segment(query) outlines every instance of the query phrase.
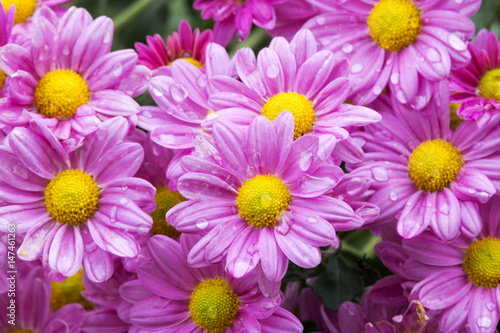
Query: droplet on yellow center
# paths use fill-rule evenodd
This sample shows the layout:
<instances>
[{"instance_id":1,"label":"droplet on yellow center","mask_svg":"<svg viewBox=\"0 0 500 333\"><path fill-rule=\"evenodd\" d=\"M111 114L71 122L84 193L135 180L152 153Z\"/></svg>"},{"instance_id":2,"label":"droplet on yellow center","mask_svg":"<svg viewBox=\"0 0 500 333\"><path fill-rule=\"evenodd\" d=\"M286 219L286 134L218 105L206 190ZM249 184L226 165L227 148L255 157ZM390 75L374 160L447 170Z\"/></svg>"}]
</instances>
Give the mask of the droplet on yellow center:
<instances>
[{"instance_id":1,"label":"droplet on yellow center","mask_svg":"<svg viewBox=\"0 0 500 333\"><path fill-rule=\"evenodd\" d=\"M237 200L237 205L239 213L246 221L250 225L257 227L273 226L290 204L291 200L291 196L287 187L279 178L271 175L258 175L244 183L238 191Z\"/></svg>"},{"instance_id":2,"label":"droplet on yellow center","mask_svg":"<svg viewBox=\"0 0 500 333\"><path fill-rule=\"evenodd\" d=\"M478 88L478 94L485 98L492 99L496 101L500 101L500 67L486 72L482 77L479 83Z\"/></svg>"},{"instance_id":3,"label":"droplet on yellow center","mask_svg":"<svg viewBox=\"0 0 500 333\"><path fill-rule=\"evenodd\" d=\"M311 131L316 117L313 108L312 102L303 95L293 92L284 92L275 95L266 102L262 109L262 115L273 121L281 113L286 110L291 112L294 118L295 123L294 138L295 139Z\"/></svg>"},{"instance_id":4,"label":"droplet on yellow center","mask_svg":"<svg viewBox=\"0 0 500 333\"><path fill-rule=\"evenodd\" d=\"M370 14L367 21L370 34L373 40L382 48L396 52L415 42L422 26L419 10L411 0L381 0L375 5Z\"/></svg>"},{"instance_id":5,"label":"droplet on yellow center","mask_svg":"<svg viewBox=\"0 0 500 333\"><path fill-rule=\"evenodd\" d=\"M181 196L179 192L173 191L170 191L167 185L157 188L156 194L154 199L156 203L156 210L150 214L153 220L153 225L151 230L154 235L160 234L161 235L165 235L171 238L175 238L179 237L181 233L177 231L174 227L166 222L165 216L168 211L173 207L179 203L186 200L185 198Z\"/></svg>"},{"instance_id":6,"label":"droplet on yellow center","mask_svg":"<svg viewBox=\"0 0 500 333\"><path fill-rule=\"evenodd\" d=\"M69 304L76 303L80 304L87 310L93 309L93 305L82 296L81 292L85 290L85 287L82 280L83 274L83 268L74 275L68 278L64 281L60 282L51 281L52 290L50 303L52 311L54 312L63 307Z\"/></svg>"},{"instance_id":7,"label":"droplet on yellow center","mask_svg":"<svg viewBox=\"0 0 500 333\"><path fill-rule=\"evenodd\" d=\"M500 283L500 239L488 237L477 241L476 241L467 248L464 260L464 269L467 273L470 280L477 286L482 286L488 288L496 288Z\"/></svg>"},{"instance_id":8,"label":"droplet on yellow center","mask_svg":"<svg viewBox=\"0 0 500 333\"><path fill-rule=\"evenodd\" d=\"M34 13L36 9L37 1L35 0L2 0L3 6L6 12L11 5L16 5L15 12L14 24L25 23Z\"/></svg>"},{"instance_id":9,"label":"droplet on yellow center","mask_svg":"<svg viewBox=\"0 0 500 333\"><path fill-rule=\"evenodd\" d=\"M198 327L208 332L212 332L216 333L226 331L228 327L232 324L239 310L241 303L237 295L233 291L225 279L221 278L207 280L199 283L192 292L189 304L190 312L191 317Z\"/></svg>"},{"instance_id":10,"label":"droplet on yellow center","mask_svg":"<svg viewBox=\"0 0 500 333\"><path fill-rule=\"evenodd\" d=\"M0 89L2 88L6 80L7 76L0 68Z\"/></svg>"},{"instance_id":11,"label":"droplet on yellow center","mask_svg":"<svg viewBox=\"0 0 500 333\"><path fill-rule=\"evenodd\" d=\"M65 224L69 224L75 226L87 221L94 214L98 207L99 189L93 178L83 171L73 169L63 171L56 175L56 177L50 181L45 190L45 205L50 216L60 223Z\"/></svg>"},{"instance_id":12,"label":"droplet on yellow center","mask_svg":"<svg viewBox=\"0 0 500 333\"><path fill-rule=\"evenodd\" d=\"M46 74L39 82L35 92L35 100L38 111L42 114L48 117L62 119L70 118L76 114L78 107L88 103L90 95L86 82L80 75L70 70L61 69L57 69Z\"/></svg>"},{"instance_id":13,"label":"droplet on yellow center","mask_svg":"<svg viewBox=\"0 0 500 333\"><path fill-rule=\"evenodd\" d=\"M449 187L450 183L454 181L464 162L459 151L453 146L449 142L439 139L435 140L431 140L421 143L412 153L410 157L408 166L410 178L419 189L433 192L442 190L445 187Z\"/></svg>"},{"instance_id":14,"label":"droplet on yellow center","mask_svg":"<svg viewBox=\"0 0 500 333\"><path fill-rule=\"evenodd\" d=\"M454 130L463 122L464 122L464 119L460 118L457 114L457 110L461 103L450 103L450 128Z\"/></svg>"},{"instance_id":15,"label":"droplet on yellow center","mask_svg":"<svg viewBox=\"0 0 500 333\"><path fill-rule=\"evenodd\" d=\"M198 68L203 68L203 64L200 62L191 57L180 57L182 58L178 58L186 61L192 64ZM171 66L173 63L173 61L172 61L168 63L168 66Z\"/></svg>"}]
</instances>

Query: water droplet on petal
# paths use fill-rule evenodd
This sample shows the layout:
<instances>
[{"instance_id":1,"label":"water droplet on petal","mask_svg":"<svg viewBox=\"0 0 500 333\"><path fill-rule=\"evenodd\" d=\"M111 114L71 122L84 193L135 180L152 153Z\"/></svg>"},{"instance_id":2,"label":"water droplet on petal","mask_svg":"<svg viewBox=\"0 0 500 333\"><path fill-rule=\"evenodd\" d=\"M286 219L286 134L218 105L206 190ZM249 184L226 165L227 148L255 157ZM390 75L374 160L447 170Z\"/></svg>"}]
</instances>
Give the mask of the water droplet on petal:
<instances>
[{"instance_id":1,"label":"water droplet on petal","mask_svg":"<svg viewBox=\"0 0 500 333\"><path fill-rule=\"evenodd\" d=\"M307 221L312 224L314 224L318 222L318 219L314 217L308 217Z\"/></svg>"},{"instance_id":2,"label":"water droplet on petal","mask_svg":"<svg viewBox=\"0 0 500 333\"><path fill-rule=\"evenodd\" d=\"M399 73L393 73L390 78L391 82L394 84L398 84L399 82Z\"/></svg>"},{"instance_id":3,"label":"water droplet on petal","mask_svg":"<svg viewBox=\"0 0 500 333\"><path fill-rule=\"evenodd\" d=\"M496 309L496 305L492 302L487 302L486 307L489 311L494 311Z\"/></svg>"},{"instance_id":4,"label":"water droplet on petal","mask_svg":"<svg viewBox=\"0 0 500 333\"><path fill-rule=\"evenodd\" d=\"M137 229L137 233L142 236L147 234L150 230L150 227L147 225L140 225Z\"/></svg>"},{"instance_id":5,"label":"water droplet on petal","mask_svg":"<svg viewBox=\"0 0 500 333\"><path fill-rule=\"evenodd\" d=\"M151 119L153 118L153 114L152 116L151 112L147 111L143 111L142 110L141 115L146 118Z\"/></svg>"},{"instance_id":6,"label":"water droplet on petal","mask_svg":"<svg viewBox=\"0 0 500 333\"><path fill-rule=\"evenodd\" d=\"M353 64L350 70L351 72L351 73L355 74L361 72L363 69L363 65L358 63L357 64Z\"/></svg>"},{"instance_id":7,"label":"water droplet on petal","mask_svg":"<svg viewBox=\"0 0 500 333\"><path fill-rule=\"evenodd\" d=\"M120 199L119 201L122 206L123 206L127 205L128 201L128 200L124 198L120 198Z\"/></svg>"},{"instance_id":8,"label":"water droplet on petal","mask_svg":"<svg viewBox=\"0 0 500 333\"><path fill-rule=\"evenodd\" d=\"M399 102L404 104L407 103L407 100L403 91L401 90L399 90L396 94L396 98L397 98Z\"/></svg>"},{"instance_id":9,"label":"water droplet on petal","mask_svg":"<svg viewBox=\"0 0 500 333\"><path fill-rule=\"evenodd\" d=\"M70 54L70 50L69 45L65 45L63 48L63 51L62 51L65 56L66 54L66 56Z\"/></svg>"},{"instance_id":10,"label":"water droplet on petal","mask_svg":"<svg viewBox=\"0 0 500 333\"><path fill-rule=\"evenodd\" d=\"M90 253L94 252L96 250L97 246L98 245L94 242L93 241L89 242L85 242L84 246L85 252Z\"/></svg>"},{"instance_id":11,"label":"water droplet on petal","mask_svg":"<svg viewBox=\"0 0 500 333\"><path fill-rule=\"evenodd\" d=\"M168 134L160 134L159 137L160 142L164 144L174 144L176 143L176 139L174 135Z\"/></svg>"},{"instance_id":12,"label":"water droplet on petal","mask_svg":"<svg viewBox=\"0 0 500 333\"><path fill-rule=\"evenodd\" d=\"M345 43L342 47L342 51L347 54L351 53L353 49L353 45L349 43Z\"/></svg>"},{"instance_id":13,"label":"water droplet on petal","mask_svg":"<svg viewBox=\"0 0 500 333\"><path fill-rule=\"evenodd\" d=\"M114 68L112 72L114 76L118 77L118 76L122 75L123 71L123 65L121 63L117 63Z\"/></svg>"},{"instance_id":14,"label":"water droplet on petal","mask_svg":"<svg viewBox=\"0 0 500 333\"><path fill-rule=\"evenodd\" d=\"M198 218L195 223L198 228L203 230L207 228L209 223L207 219L205 218Z\"/></svg>"},{"instance_id":15,"label":"water droplet on petal","mask_svg":"<svg viewBox=\"0 0 500 333\"><path fill-rule=\"evenodd\" d=\"M117 222L116 218L117 214L117 208L116 206L112 206L112 209L111 207L109 218L110 218L110 222L113 223Z\"/></svg>"},{"instance_id":16,"label":"water droplet on petal","mask_svg":"<svg viewBox=\"0 0 500 333\"><path fill-rule=\"evenodd\" d=\"M108 31L107 31L104 36L103 41L104 44L106 44L110 42L112 37L111 33Z\"/></svg>"},{"instance_id":17,"label":"water droplet on petal","mask_svg":"<svg viewBox=\"0 0 500 333\"><path fill-rule=\"evenodd\" d=\"M389 196L392 201L396 201L398 198L397 193L393 191L391 191L389 195Z\"/></svg>"},{"instance_id":18,"label":"water droplet on petal","mask_svg":"<svg viewBox=\"0 0 500 333\"><path fill-rule=\"evenodd\" d=\"M490 328L492 325L492 319L489 317L479 317L481 318L477 318L476 322L478 327L483 328Z\"/></svg>"},{"instance_id":19,"label":"water droplet on petal","mask_svg":"<svg viewBox=\"0 0 500 333\"><path fill-rule=\"evenodd\" d=\"M200 75L200 76L197 80L197 82L198 86L203 87L205 87L206 86L208 82L206 76L206 75L202 74L204 75Z\"/></svg>"},{"instance_id":20,"label":"water droplet on petal","mask_svg":"<svg viewBox=\"0 0 500 333\"><path fill-rule=\"evenodd\" d=\"M299 166L302 171L307 171L311 165L313 160L313 155L311 152L305 151L301 153L299 159Z\"/></svg>"},{"instance_id":21,"label":"water droplet on petal","mask_svg":"<svg viewBox=\"0 0 500 333\"><path fill-rule=\"evenodd\" d=\"M158 309L164 309L168 306L170 305L170 301L167 299L160 297L159 297L153 302L153 306Z\"/></svg>"},{"instance_id":22,"label":"water droplet on petal","mask_svg":"<svg viewBox=\"0 0 500 333\"><path fill-rule=\"evenodd\" d=\"M164 95L164 92L163 91L158 89L154 87L152 89L153 96L154 95L158 97L160 97Z\"/></svg>"},{"instance_id":23,"label":"water droplet on petal","mask_svg":"<svg viewBox=\"0 0 500 333\"><path fill-rule=\"evenodd\" d=\"M279 67L276 65L272 64L266 68L266 76L269 78L273 79L277 77L279 73Z\"/></svg>"},{"instance_id":24,"label":"water droplet on petal","mask_svg":"<svg viewBox=\"0 0 500 333\"><path fill-rule=\"evenodd\" d=\"M320 17L317 18L316 21L319 25L324 25L325 23L325 18L320 16Z\"/></svg>"},{"instance_id":25,"label":"water droplet on petal","mask_svg":"<svg viewBox=\"0 0 500 333\"><path fill-rule=\"evenodd\" d=\"M441 56L434 48L430 48L427 52L427 59L432 62L436 63L441 61Z\"/></svg>"},{"instance_id":26,"label":"water droplet on petal","mask_svg":"<svg viewBox=\"0 0 500 333\"><path fill-rule=\"evenodd\" d=\"M380 181L387 181L389 178L388 174L387 169L378 166L374 168L373 167L372 172L373 176L375 180Z\"/></svg>"},{"instance_id":27,"label":"water droplet on petal","mask_svg":"<svg viewBox=\"0 0 500 333\"><path fill-rule=\"evenodd\" d=\"M183 85L176 83L171 86L169 90L172 97L177 103L180 103L185 100L189 93L184 87Z\"/></svg>"}]
</instances>

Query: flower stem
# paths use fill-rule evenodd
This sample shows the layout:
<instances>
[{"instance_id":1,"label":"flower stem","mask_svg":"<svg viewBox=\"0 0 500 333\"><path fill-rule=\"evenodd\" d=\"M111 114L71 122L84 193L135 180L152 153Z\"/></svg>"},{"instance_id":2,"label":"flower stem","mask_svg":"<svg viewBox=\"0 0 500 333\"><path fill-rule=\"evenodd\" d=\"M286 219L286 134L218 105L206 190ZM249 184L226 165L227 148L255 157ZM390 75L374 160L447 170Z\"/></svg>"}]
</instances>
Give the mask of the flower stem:
<instances>
[{"instance_id":1,"label":"flower stem","mask_svg":"<svg viewBox=\"0 0 500 333\"><path fill-rule=\"evenodd\" d=\"M157 0L138 0L133 3L122 12L116 16L113 20L114 21L115 31L120 29L130 21L138 15L151 4Z\"/></svg>"}]
</instances>

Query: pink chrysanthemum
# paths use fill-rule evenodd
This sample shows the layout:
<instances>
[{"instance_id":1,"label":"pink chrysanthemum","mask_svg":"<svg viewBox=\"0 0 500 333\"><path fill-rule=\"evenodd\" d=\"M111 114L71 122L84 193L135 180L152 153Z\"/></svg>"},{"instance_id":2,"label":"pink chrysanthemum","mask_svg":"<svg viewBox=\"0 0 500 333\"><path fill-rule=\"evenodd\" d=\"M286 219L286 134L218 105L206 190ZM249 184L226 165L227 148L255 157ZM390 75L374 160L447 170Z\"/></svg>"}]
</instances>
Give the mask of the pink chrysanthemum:
<instances>
[{"instance_id":1,"label":"pink chrysanthemum","mask_svg":"<svg viewBox=\"0 0 500 333\"><path fill-rule=\"evenodd\" d=\"M202 10L201 17L206 20L211 18L215 21L213 41L222 45L226 46L237 32L242 39L246 39L251 30L252 22L259 27L266 29L273 29L275 24L275 16L274 5L284 2L286 0L251 0L247 1L235 0L196 0L192 7L198 10Z\"/></svg>"},{"instance_id":2,"label":"pink chrysanthemum","mask_svg":"<svg viewBox=\"0 0 500 333\"><path fill-rule=\"evenodd\" d=\"M6 11L2 8L0 8L0 49L10 41L11 32L14 19L14 8L12 7ZM6 74L0 69L0 98L4 97L4 88L7 78Z\"/></svg>"},{"instance_id":3,"label":"pink chrysanthemum","mask_svg":"<svg viewBox=\"0 0 500 333\"><path fill-rule=\"evenodd\" d=\"M140 106L131 98L145 90L149 71L145 66L137 66L137 54L132 50L125 50L110 52L113 35L113 24L110 18L101 17L94 20L86 10L73 7L59 20L49 8L42 8L33 19L33 26L31 51L15 44L9 44L0 49L0 67L10 78L8 98L0 104L0 122L14 126L26 126L29 119L35 117L41 119L70 152L80 146L84 137L98 129L103 120L117 116L127 117L134 126Z\"/></svg>"},{"instance_id":4,"label":"pink chrysanthemum","mask_svg":"<svg viewBox=\"0 0 500 333\"><path fill-rule=\"evenodd\" d=\"M320 246L338 245L335 228L351 221L354 212L348 204L323 194L333 188L344 175L339 167L325 163L318 157L319 139L313 136L304 136L293 141L294 123L292 113L282 112L272 124L265 116L256 117L245 132L229 121L222 120L215 124L213 137L217 153L211 160L190 156L182 158L181 163L187 173L179 179L178 190L188 201L179 204L167 213L167 221L182 233L192 233L204 235L191 251L188 258L190 264L196 267L224 261L226 269L236 278L243 277L258 267L260 288L267 294L275 294L287 269L289 259L301 267L312 268L321 262Z\"/></svg>"},{"instance_id":5,"label":"pink chrysanthemum","mask_svg":"<svg viewBox=\"0 0 500 333\"><path fill-rule=\"evenodd\" d=\"M117 117L103 122L101 129L91 136L81 150L68 155L58 141L40 121L35 119L40 135L26 128L15 128L6 139L7 144L0 148L2 164L0 175L0 196L7 204L0 207L1 231L6 232L7 226L4 221L14 221L17 225L17 232L26 236L17 252L19 259L31 261L40 258L48 275L54 280L60 280L73 275L79 270L82 264L89 279L100 282L109 278L113 272L113 256L136 257L140 249L133 235L147 234L153 222L148 213L154 210L154 189L147 181L132 177L140 166L144 152L139 144L124 142L128 127L125 119Z\"/></svg>"},{"instance_id":6,"label":"pink chrysanthemum","mask_svg":"<svg viewBox=\"0 0 500 333\"><path fill-rule=\"evenodd\" d=\"M223 265L213 265L202 268L192 268L187 263L187 254L198 238L194 236L181 235L180 244L165 236L158 235L151 238L149 242L153 260L138 269L138 280L125 283L120 289L121 296L132 305L128 310L133 331L190 332L194 333L221 332L233 333L240 332L264 332L269 333L302 332L302 325L291 313L279 307L280 297L266 298L258 291L255 273L240 279L235 279L225 271Z\"/></svg>"},{"instance_id":7,"label":"pink chrysanthemum","mask_svg":"<svg viewBox=\"0 0 500 333\"><path fill-rule=\"evenodd\" d=\"M165 147L186 153L191 152L195 145L196 137L206 134L202 125L203 121L211 112L208 102L209 96L213 90L210 83L212 77L217 75L228 76L232 74L234 66L224 48L218 44L212 43L206 47L206 72L184 61L175 62L171 67L171 76L159 75L151 79L149 92L159 107L149 106L141 107L141 111L138 116L138 125L151 132L151 137L154 142Z\"/></svg>"},{"instance_id":8,"label":"pink chrysanthemum","mask_svg":"<svg viewBox=\"0 0 500 333\"><path fill-rule=\"evenodd\" d=\"M174 61L178 59L183 59L193 64L199 68L203 68L205 63L205 49L212 39L212 32L209 28L201 33L197 27L193 32L191 27L187 21L183 20L179 25L178 32L173 32L172 35L168 36L166 45L160 35L156 34L153 36L146 36L147 45L140 43L134 43L139 57L139 64L144 65L156 73L160 67L167 66L171 66ZM168 75L169 69L167 68L161 70L161 74Z\"/></svg>"},{"instance_id":9,"label":"pink chrysanthemum","mask_svg":"<svg viewBox=\"0 0 500 333\"><path fill-rule=\"evenodd\" d=\"M442 1L426 0L415 1L407 0L359 0L341 1L317 0L330 9L329 13L316 16L307 22L303 27L311 30L323 48L331 51L338 57L348 57L350 64L348 76L352 83L351 99L358 104L367 104L375 99L388 85L400 103L410 103L413 107L421 109L431 97L433 91L430 83L445 79L452 69L466 66L470 60L470 54L467 48L467 40L473 36L476 27L468 17L475 13L480 6L481 0L465 1L446 0Z\"/></svg>"},{"instance_id":10,"label":"pink chrysanthemum","mask_svg":"<svg viewBox=\"0 0 500 333\"><path fill-rule=\"evenodd\" d=\"M452 93L450 99L454 103L462 103L458 106L457 115L464 119L476 119L481 118L481 124L494 116L498 116L500 109L500 44L496 35L484 29L478 33L473 42L468 45L472 59L466 68L454 71L451 74L449 88Z\"/></svg>"},{"instance_id":11,"label":"pink chrysanthemum","mask_svg":"<svg viewBox=\"0 0 500 333\"><path fill-rule=\"evenodd\" d=\"M310 1L298 0L286 0L288 1L275 5L274 7L276 15L276 23L273 29L268 29L269 34L274 37L282 36L283 37L290 41L293 37L302 27L308 20L318 14L320 10L314 3L310 3Z\"/></svg>"},{"instance_id":12,"label":"pink chrysanthemum","mask_svg":"<svg viewBox=\"0 0 500 333\"><path fill-rule=\"evenodd\" d=\"M345 58L336 59L330 51L317 51L316 41L309 30L300 30L289 43L282 37L274 38L271 42L269 48L265 48L258 53L257 60L250 49L240 50L235 57L237 73L241 81L228 77L215 76L210 83L219 91L210 95L209 104L215 113L210 115L203 121L202 126L210 132L211 125L219 119L229 119L236 124L245 127L257 116L262 115L273 121L280 113L286 110L291 112L295 120L295 139L305 134L319 136L325 159L332 151L338 161L362 161L364 151L350 138L348 130L353 126L362 126L379 121L381 116L376 112L365 107L344 103L349 93L350 82L346 77L348 64Z\"/></svg>"},{"instance_id":13,"label":"pink chrysanthemum","mask_svg":"<svg viewBox=\"0 0 500 333\"><path fill-rule=\"evenodd\" d=\"M425 233L414 239L403 241L403 247L410 256L404 267L408 267L408 274L416 274L416 278L421 281L412 289L411 298L420 301L426 308L440 310L439 319L439 328L441 332L453 332L466 328L467 332L480 333L494 332L500 318L500 301L498 297L500 293L500 220L498 209L500 201L496 195L490 202L480 207L483 228L476 238L469 238L461 237L449 243L444 243L429 233Z\"/></svg>"},{"instance_id":14,"label":"pink chrysanthemum","mask_svg":"<svg viewBox=\"0 0 500 333\"><path fill-rule=\"evenodd\" d=\"M449 101L446 87L443 83L440 88L424 110L418 113L397 103L385 104L379 101L371 106L381 112L383 120L376 124L365 127L365 131L353 134L358 139L364 142L365 160L350 174L371 181L371 194L368 201L380 207L380 217L367 227L375 228L383 224L397 221L397 231L404 238L413 238L430 226L434 233L444 240L452 240L461 233L473 238L481 229L477 208L478 204L486 202L499 189L500 171L492 166L497 164L499 153L498 138L500 134L500 126L493 124L479 128L475 122L464 122L453 132L449 126Z\"/></svg>"},{"instance_id":15,"label":"pink chrysanthemum","mask_svg":"<svg viewBox=\"0 0 500 333\"><path fill-rule=\"evenodd\" d=\"M0 332L26 332L49 333L72 332L79 332L84 321L84 308L79 304L74 303L66 305L56 310L51 309L52 305L58 301L51 293L51 281L44 274L41 266L35 265L28 272L16 275L16 282L15 297L7 292L0 295L0 305L4 311L4 315L0 316ZM11 300L16 300L12 307Z\"/></svg>"}]
</instances>

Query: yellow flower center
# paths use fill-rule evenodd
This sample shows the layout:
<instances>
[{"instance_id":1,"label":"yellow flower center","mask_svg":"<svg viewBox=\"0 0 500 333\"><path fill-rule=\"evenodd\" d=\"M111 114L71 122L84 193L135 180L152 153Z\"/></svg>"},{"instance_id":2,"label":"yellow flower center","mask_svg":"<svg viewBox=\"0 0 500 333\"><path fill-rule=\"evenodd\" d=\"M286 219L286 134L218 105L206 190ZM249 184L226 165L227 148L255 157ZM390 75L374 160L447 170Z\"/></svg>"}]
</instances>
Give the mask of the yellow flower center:
<instances>
[{"instance_id":1,"label":"yellow flower center","mask_svg":"<svg viewBox=\"0 0 500 333\"><path fill-rule=\"evenodd\" d=\"M189 305L191 317L198 327L208 332L215 332L213 333L224 332L232 324L239 310L241 303L237 295L232 290L225 279L221 278L207 280L199 283L192 292Z\"/></svg>"},{"instance_id":2,"label":"yellow flower center","mask_svg":"<svg viewBox=\"0 0 500 333\"><path fill-rule=\"evenodd\" d=\"M173 207L179 203L186 200L185 198L181 196L179 192L172 191L171 192L167 185L157 188L156 194L154 199L156 203L156 210L150 214L153 220L153 225L151 230L154 235L160 234L161 235L165 235L171 238L175 238L179 237L181 233L177 231L174 227L167 223L165 217L166 213Z\"/></svg>"},{"instance_id":3,"label":"yellow flower center","mask_svg":"<svg viewBox=\"0 0 500 333\"><path fill-rule=\"evenodd\" d=\"M422 26L419 10L411 0L381 0L375 5L370 14L367 21L370 34L372 38L381 48L396 52L415 42Z\"/></svg>"},{"instance_id":4,"label":"yellow flower center","mask_svg":"<svg viewBox=\"0 0 500 333\"><path fill-rule=\"evenodd\" d=\"M279 178L271 175L257 175L243 184L239 190L237 197L237 205L239 213L246 221L250 225L257 227L274 226L276 222L283 214L290 204L291 200L291 196L287 187Z\"/></svg>"},{"instance_id":5,"label":"yellow flower center","mask_svg":"<svg viewBox=\"0 0 500 333\"><path fill-rule=\"evenodd\" d=\"M60 172L55 178L50 181L45 191L45 204L50 216L62 224L69 224L75 226L87 221L87 219L93 215L98 207L99 189L93 178L83 171L73 169Z\"/></svg>"},{"instance_id":6,"label":"yellow flower center","mask_svg":"<svg viewBox=\"0 0 500 333\"><path fill-rule=\"evenodd\" d=\"M495 100L500 102L500 67L486 72L481 79L478 86L478 92L482 97Z\"/></svg>"},{"instance_id":7,"label":"yellow flower center","mask_svg":"<svg viewBox=\"0 0 500 333\"><path fill-rule=\"evenodd\" d=\"M86 300L80 293L85 290L82 278L83 276L83 269L80 269L74 276L68 277L65 281L59 282L51 281L52 290L50 303L52 311L54 312L63 307L69 304L78 303L82 305L87 310L93 309L92 303Z\"/></svg>"},{"instance_id":8,"label":"yellow flower center","mask_svg":"<svg viewBox=\"0 0 500 333\"><path fill-rule=\"evenodd\" d=\"M2 0L3 6L6 12L10 6L15 5L15 13L14 24L23 23L27 21L34 13L37 5L37 0Z\"/></svg>"},{"instance_id":9,"label":"yellow flower center","mask_svg":"<svg viewBox=\"0 0 500 333\"><path fill-rule=\"evenodd\" d=\"M413 182L419 189L433 192L442 190L445 187L449 187L450 183L454 181L464 162L459 151L453 146L449 142L439 139L435 140L431 140L421 143L412 153L410 157L408 166L409 170L409 174Z\"/></svg>"},{"instance_id":10,"label":"yellow flower center","mask_svg":"<svg viewBox=\"0 0 500 333\"><path fill-rule=\"evenodd\" d=\"M6 80L7 76L0 68L0 89L2 88Z\"/></svg>"},{"instance_id":11,"label":"yellow flower center","mask_svg":"<svg viewBox=\"0 0 500 333\"><path fill-rule=\"evenodd\" d=\"M203 64L200 62L191 57L182 57L177 59L182 59L192 64L198 68L203 68ZM173 63L173 61L172 61L168 63L168 66L171 66ZM176 58L174 61L177 60Z\"/></svg>"},{"instance_id":12,"label":"yellow flower center","mask_svg":"<svg viewBox=\"0 0 500 333\"><path fill-rule=\"evenodd\" d=\"M46 74L39 82L35 92L35 100L38 111L42 114L48 117L61 119L70 118L76 114L78 107L88 103L90 95L86 82L80 75L70 70L61 69L57 69Z\"/></svg>"},{"instance_id":13,"label":"yellow flower center","mask_svg":"<svg viewBox=\"0 0 500 333\"><path fill-rule=\"evenodd\" d=\"M464 269L467 273L470 280L478 287L482 286L488 288L496 288L500 283L500 239L488 237L487 238L476 241L467 248L464 260Z\"/></svg>"},{"instance_id":14,"label":"yellow flower center","mask_svg":"<svg viewBox=\"0 0 500 333\"><path fill-rule=\"evenodd\" d=\"M5 332L7 333L35 333L35 332L31 330L19 329L12 329L14 330L9 330Z\"/></svg>"},{"instance_id":15,"label":"yellow flower center","mask_svg":"<svg viewBox=\"0 0 500 333\"><path fill-rule=\"evenodd\" d=\"M464 123L464 119L460 118L457 114L457 110L461 103L450 103L450 128L453 130L455 130L463 121Z\"/></svg>"},{"instance_id":16,"label":"yellow flower center","mask_svg":"<svg viewBox=\"0 0 500 333\"><path fill-rule=\"evenodd\" d=\"M295 123L294 138L295 139L311 131L316 117L313 108L312 102L303 95L293 92L284 92L275 95L266 102L262 109L262 115L273 121L280 114L284 111L287 110L291 112L294 118Z\"/></svg>"}]
</instances>

